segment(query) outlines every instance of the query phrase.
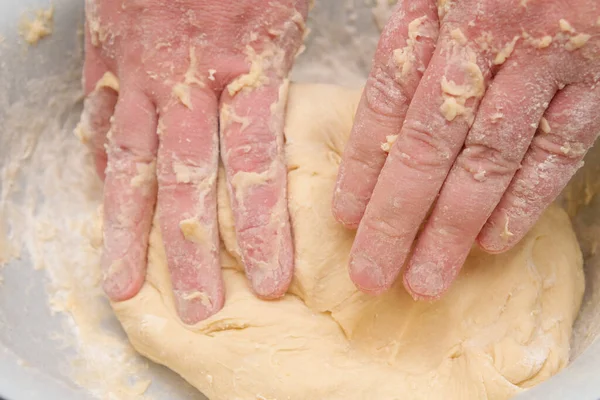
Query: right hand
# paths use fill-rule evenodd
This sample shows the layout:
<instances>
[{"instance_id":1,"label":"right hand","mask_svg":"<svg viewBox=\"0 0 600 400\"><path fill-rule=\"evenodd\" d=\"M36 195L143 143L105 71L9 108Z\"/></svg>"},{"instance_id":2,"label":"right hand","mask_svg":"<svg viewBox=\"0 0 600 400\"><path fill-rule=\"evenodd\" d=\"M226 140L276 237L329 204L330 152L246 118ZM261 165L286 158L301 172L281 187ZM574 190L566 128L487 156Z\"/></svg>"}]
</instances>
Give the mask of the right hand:
<instances>
[{"instance_id":1,"label":"right hand","mask_svg":"<svg viewBox=\"0 0 600 400\"><path fill-rule=\"evenodd\" d=\"M350 258L350 277L363 291L376 294L389 290L401 271L407 291L416 299L437 299L445 293L456 278L475 241L490 254L506 251L520 241L583 163L583 158L598 136L600 124L600 3L596 0L439 0L439 15L433 0L402 1L382 34L374 64L359 107L351 136L340 169L333 205L334 214L345 226L358 228ZM385 142L388 137L398 138L392 145Z\"/></svg>"}]
</instances>

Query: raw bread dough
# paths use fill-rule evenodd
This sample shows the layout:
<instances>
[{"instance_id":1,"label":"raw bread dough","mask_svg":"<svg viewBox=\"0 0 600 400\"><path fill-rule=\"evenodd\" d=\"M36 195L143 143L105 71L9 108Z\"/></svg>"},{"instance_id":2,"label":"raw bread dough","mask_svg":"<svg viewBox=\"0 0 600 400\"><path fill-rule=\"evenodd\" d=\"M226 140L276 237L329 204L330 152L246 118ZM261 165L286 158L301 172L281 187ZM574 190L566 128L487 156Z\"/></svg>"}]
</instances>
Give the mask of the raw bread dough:
<instances>
[{"instance_id":1,"label":"raw bread dough","mask_svg":"<svg viewBox=\"0 0 600 400\"><path fill-rule=\"evenodd\" d=\"M152 231L146 282L138 296L112 306L137 351L177 372L211 399L346 399L505 399L553 375L567 363L572 325L579 308L584 287L581 252L565 212L558 208L549 209L531 232L513 251L493 257L474 248L458 280L441 302L414 302L398 283L390 292L377 298L358 292L349 279L346 267L354 234L335 223L330 211L331 197L342 150L348 136L360 92L324 85L299 85L291 86L285 132L289 182L289 203L295 239L296 270L291 292L279 301L260 301L251 294L240 264L225 185L219 184L220 229L224 245L222 256L227 295L225 308L216 315L190 328L176 318L163 246L158 228Z\"/></svg>"}]
</instances>

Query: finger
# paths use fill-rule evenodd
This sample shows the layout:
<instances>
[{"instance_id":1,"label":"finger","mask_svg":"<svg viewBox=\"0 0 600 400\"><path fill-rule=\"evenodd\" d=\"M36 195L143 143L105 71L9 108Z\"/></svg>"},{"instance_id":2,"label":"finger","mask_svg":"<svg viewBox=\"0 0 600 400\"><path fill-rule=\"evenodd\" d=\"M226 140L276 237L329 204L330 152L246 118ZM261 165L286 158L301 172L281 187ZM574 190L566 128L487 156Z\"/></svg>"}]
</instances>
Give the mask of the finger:
<instances>
[{"instance_id":1,"label":"finger","mask_svg":"<svg viewBox=\"0 0 600 400\"><path fill-rule=\"evenodd\" d=\"M97 84L108 70L101 57L99 48L93 45L91 39L89 29L86 22L85 29L85 37L84 35L85 43L85 53L83 70L82 83L84 91L84 95L87 96L95 90Z\"/></svg>"},{"instance_id":2,"label":"finger","mask_svg":"<svg viewBox=\"0 0 600 400\"><path fill-rule=\"evenodd\" d=\"M522 167L515 176L506 192L479 235L478 240L482 248L493 253L505 251L512 247L527 233L543 212L558 195L578 169L583 165L582 159L595 140L600 130L600 89L582 85L574 85L567 87L558 93L552 101L545 115L539 130L522 162Z\"/></svg>"},{"instance_id":3,"label":"finger","mask_svg":"<svg viewBox=\"0 0 600 400\"><path fill-rule=\"evenodd\" d=\"M373 66L362 95L351 134L340 167L333 199L333 213L337 220L349 228L356 228L361 219L389 150L400 130L413 95L433 53L438 33L437 8L434 3L428 0L410 1L410 7L399 6L384 29L373 62Z\"/></svg>"},{"instance_id":4,"label":"finger","mask_svg":"<svg viewBox=\"0 0 600 400\"><path fill-rule=\"evenodd\" d=\"M177 310L183 322L191 324L201 321L220 310L223 305L223 284L218 256L219 243L216 198L216 177L218 165L217 100L214 94L197 88L191 88L185 106L180 102L170 102L161 111L157 174L158 180L158 202L157 206Z\"/></svg>"},{"instance_id":5,"label":"finger","mask_svg":"<svg viewBox=\"0 0 600 400\"><path fill-rule=\"evenodd\" d=\"M134 87L125 86L116 105L114 119L108 138L107 154L108 160L104 190L104 249L102 257L102 265L104 273L104 290L112 300L119 301L128 299L137 294L145 278L147 246L156 195L155 158L157 144L156 133L156 114L154 106L145 95Z\"/></svg>"},{"instance_id":6,"label":"finger","mask_svg":"<svg viewBox=\"0 0 600 400\"><path fill-rule=\"evenodd\" d=\"M90 42L89 33L86 28L85 50L86 48L83 71L83 83L85 99L81 118L75 132L81 141L89 147L93 154L98 175L104 180L107 157L105 150L106 136L110 128L110 119L113 114L118 95L118 80L109 72L99 56L98 51Z\"/></svg>"},{"instance_id":7,"label":"finger","mask_svg":"<svg viewBox=\"0 0 600 400\"><path fill-rule=\"evenodd\" d=\"M419 236L413 253L404 273L404 284L414 298L437 298L446 291L459 272L480 230L501 198L518 168L548 104L556 91L555 82L548 73L541 76L538 65L534 70L524 70L521 65L507 66L496 75L479 108L475 122L468 135L463 148L446 179L432 212Z\"/></svg>"},{"instance_id":8,"label":"finger","mask_svg":"<svg viewBox=\"0 0 600 400\"><path fill-rule=\"evenodd\" d=\"M116 78L108 71L98 83L98 87L94 90L85 98L80 121L75 131L80 140L89 147L93 155L97 174L103 181L105 178L105 172L107 161L106 151L105 147L107 142L107 134L110 129L110 120L114 113L115 107L118 97L117 91L109 86L105 86L104 81L112 81L116 82Z\"/></svg>"},{"instance_id":9,"label":"finger","mask_svg":"<svg viewBox=\"0 0 600 400\"><path fill-rule=\"evenodd\" d=\"M407 116L397 141L390 151L362 220L351 252L350 265L350 275L355 284L365 292L380 293L388 289L394 282L406 258L418 229L424 219L460 149L475 115L479 101L484 93L490 63L485 60L478 60L477 55L457 41L446 39L437 49L410 105Z\"/></svg>"},{"instance_id":10,"label":"finger","mask_svg":"<svg viewBox=\"0 0 600 400\"><path fill-rule=\"evenodd\" d=\"M284 110L287 93L287 82L282 82L271 77L268 83L257 88L240 91L233 97L226 92L221 99L221 153L226 172L232 203L236 232L245 268L253 289L258 296L265 298L276 298L282 296L289 286L293 273L293 250L286 197L287 173L283 158L283 126Z\"/></svg>"}]
</instances>

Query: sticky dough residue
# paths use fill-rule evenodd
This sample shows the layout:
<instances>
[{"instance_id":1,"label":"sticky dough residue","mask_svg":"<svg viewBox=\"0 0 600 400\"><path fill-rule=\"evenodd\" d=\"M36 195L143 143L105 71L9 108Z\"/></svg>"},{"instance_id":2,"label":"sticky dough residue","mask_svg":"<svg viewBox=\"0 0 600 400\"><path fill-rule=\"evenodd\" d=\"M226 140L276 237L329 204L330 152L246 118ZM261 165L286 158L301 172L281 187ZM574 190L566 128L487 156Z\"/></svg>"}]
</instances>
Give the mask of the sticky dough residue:
<instances>
[{"instance_id":1,"label":"sticky dough residue","mask_svg":"<svg viewBox=\"0 0 600 400\"><path fill-rule=\"evenodd\" d=\"M381 144L381 148L384 152L389 153L389 152L391 149L391 148L396 141L398 137L398 135L390 135L386 136L386 142L385 142Z\"/></svg>"},{"instance_id":2,"label":"sticky dough residue","mask_svg":"<svg viewBox=\"0 0 600 400\"><path fill-rule=\"evenodd\" d=\"M180 221L179 225L180 229L186 240L199 244L204 243L211 243L212 241L209 230L208 231L209 227L202 225L198 218L190 218Z\"/></svg>"},{"instance_id":3,"label":"sticky dough residue","mask_svg":"<svg viewBox=\"0 0 600 400\"><path fill-rule=\"evenodd\" d=\"M43 38L50 35L53 30L54 10L54 6L51 5L48 9L40 9L35 11L33 20L29 15L25 14L23 15L19 24L19 35L30 45L35 45Z\"/></svg>"},{"instance_id":4,"label":"sticky dough residue","mask_svg":"<svg viewBox=\"0 0 600 400\"><path fill-rule=\"evenodd\" d=\"M198 64L198 59L194 48L190 46L189 53L189 59L190 59L188 68L185 73L183 82L179 82L174 84L172 91L173 96L179 100L185 107L191 110L193 109L191 89L193 84L200 88L206 87L203 80L197 76ZM212 77L212 73L208 78Z\"/></svg>"},{"instance_id":5,"label":"sticky dough residue","mask_svg":"<svg viewBox=\"0 0 600 400\"><path fill-rule=\"evenodd\" d=\"M269 78L266 73L278 63L281 64L285 55L282 49L271 44L266 46L264 52L257 53L252 46L247 45L245 50L250 67L249 72L238 77L227 85L227 90L230 96L233 96L241 90L250 90L261 86L269 82Z\"/></svg>"},{"instance_id":6,"label":"sticky dough residue","mask_svg":"<svg viewBox=\"0 0 600 400\"><path fill-rule=\"evenodd\" d=\"M456 32L452 35L455 39L448 52L448 67L458 70L460 75L461 83L457 83L452 77L443 76L441 82L441 87L443 102L440 108L441 113L448 121L452 121L460 116L464 116L470 121L474 119L473 111L467 104L468 100L481 98L485 91L485 84L483 74L477 63L477 57L474 51L469 48L460 38L465 36L459 30L455 30ZM450 73L447 69L446 74Z\"/></svg>"},{"instance_id":7,"label":"sticky dough residue","mask_svg":"<svg viewBox=\"0 0 600 400\"><path fill-rule=\"evenodd\" d=\"M415 69L421 73L425 71L425 66L416 56L416 48L419 38L425 37L430 38L436 38L438 27L431 21L425 15L410 22L408 26L408 37L405 47L397 49L393 51L393 58L398 70L396 74L396 79L400 82L408 76ZM421 62L416 66L417 61Z\"/></svg>"}]
</instances>

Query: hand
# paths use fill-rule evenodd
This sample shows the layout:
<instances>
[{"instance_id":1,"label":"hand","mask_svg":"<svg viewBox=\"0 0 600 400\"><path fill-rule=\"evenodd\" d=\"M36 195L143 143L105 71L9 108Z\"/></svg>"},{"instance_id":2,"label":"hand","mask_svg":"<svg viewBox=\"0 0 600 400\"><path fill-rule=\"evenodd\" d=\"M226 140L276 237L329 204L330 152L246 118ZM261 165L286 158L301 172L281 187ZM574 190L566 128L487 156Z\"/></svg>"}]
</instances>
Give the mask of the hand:
<instances>
[{"instance_id":1,"label":"hand","mask_svg":"<svg viewBox=\"0 0 600 400\"><path fill-rule=\"evenodd\" d=\"M582 159L600 130L600 4L595 0L441 0L436 14L433 2L420 0L401 3L382 34L372 70L359 107L350 141L344 156L333 201L333 210L337 219L348 227L359 227L351 254L350 275L362 291L378 294L390 288L404 264L404 285L413 297L434 299L443 294L456 277L475 239L485 251L496 253L507 250L522 238L582 164ZM435 43L439 18L439 37Z\"/></svg>"},{"instance_id":2,"label":"hand","mask_svg":"<svg viewBox=\"0 0 600 400\"><path fill-rule=\"evenodd\" d=\"M81 126L94 151L98 173L104 180L104 249L102 263L105 272L104 289L113 301L125 300L135 295L144 283L148 240L155 206L166 251L177 310L184 323L194 323L215 313L223 306L224 297L220 266L216 198L216 178L220 152L226 172L242 259L253 290L262 298L277 298L285 293L293 275L293 250L286 197L286 170L282 153L286 78L303 38L304 23L308 8L308 0L226 2L219 0L190 1L144 0L125 2L118 0L88 0L86 6L86 53L84 69L84 84L87 97Z\"/></svg>"}]
</instances>

